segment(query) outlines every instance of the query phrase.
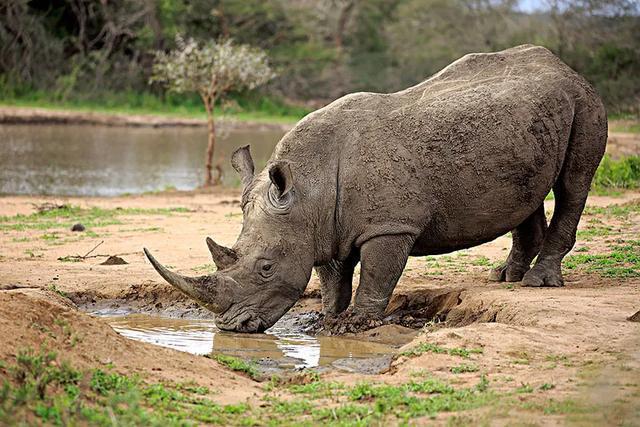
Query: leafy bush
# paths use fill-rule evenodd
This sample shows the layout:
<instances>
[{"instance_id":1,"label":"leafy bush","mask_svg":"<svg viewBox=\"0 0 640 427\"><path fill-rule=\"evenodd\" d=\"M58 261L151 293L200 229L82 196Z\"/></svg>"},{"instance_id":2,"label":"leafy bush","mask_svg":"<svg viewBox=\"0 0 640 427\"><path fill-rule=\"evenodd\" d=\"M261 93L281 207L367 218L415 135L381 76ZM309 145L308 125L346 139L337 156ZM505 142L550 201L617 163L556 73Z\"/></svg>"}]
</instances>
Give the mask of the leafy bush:
<instances>
[{"instance_id":1,"label":"leafy bush","mask_svg":"<svg viewBox=\"0 0 640 427\"><path fill-rule=\"evenodd\" d=\"M595 174L592 186L594 189L609 188L617 188L622 189L637 188L640 184L640 156L632 156L624 158L620 160L613 160L609 155L605 155L600 164Z\"/></svg>"}]
</instances>

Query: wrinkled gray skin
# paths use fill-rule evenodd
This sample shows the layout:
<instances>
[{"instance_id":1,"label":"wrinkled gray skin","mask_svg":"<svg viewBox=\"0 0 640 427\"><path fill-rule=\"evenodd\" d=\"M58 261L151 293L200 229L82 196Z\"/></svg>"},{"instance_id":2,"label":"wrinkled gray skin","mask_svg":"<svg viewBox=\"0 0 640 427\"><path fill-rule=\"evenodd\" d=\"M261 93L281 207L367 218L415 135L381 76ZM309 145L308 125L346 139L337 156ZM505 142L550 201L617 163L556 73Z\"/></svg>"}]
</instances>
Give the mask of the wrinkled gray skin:
<instances>
[{"instance_id":1,"label":"wrinkled gray skin","mask_svg":"<svg viewBox=\"0 0 640 427\"><path fill-rule=\"evenodd\" d=\"M607 136L607 122L603 104L590 85L546 49L528 45L496 53L466 55L420 85L392 94L358 93L345 96L306 117L281 139L265 169L255 176L248 146L235 152L231 161L243 178L243 229L232 250L207 240L219 272L191 280L165 270L147 253L157 270L170 282L214 312L219 328L247 332L261 331L273 325L301 296L315 267L320 279L324 310L328 317L354 323L381 317L409 256L445 253L478 245L513 231L513 247L505 263L490 274L494 281L521 281L524 286L563 286L560 262L574 244L577 227L595 171L604 152ZM555 195L555 211L548 228L542 201L552 188ZM359 261L362 265L359 285L351 309L353 269ZM537 254L535 266L529 266Z\"/></svg>"}]
</instances>

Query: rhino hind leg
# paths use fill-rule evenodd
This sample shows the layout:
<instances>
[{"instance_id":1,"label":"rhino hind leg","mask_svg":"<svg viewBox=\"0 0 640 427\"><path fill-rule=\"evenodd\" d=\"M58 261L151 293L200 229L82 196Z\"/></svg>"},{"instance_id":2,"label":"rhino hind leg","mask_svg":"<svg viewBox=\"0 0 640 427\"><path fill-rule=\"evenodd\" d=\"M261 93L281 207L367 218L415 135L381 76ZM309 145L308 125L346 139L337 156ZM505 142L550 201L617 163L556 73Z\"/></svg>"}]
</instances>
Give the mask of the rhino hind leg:
<instances>
[{"instance_id":1,"label":"rhino hind leg","mask_svg":"<svg viewBox=\"0 0 640 427\"><path fill-rule=\"evenodd\" d=\"M321 293L323 309L323 313L329 315L335 315L340 313L347 309L351 301L352 295L352 282L354 270L359 258L355 255L351 255L345 261L332 260L327 264L315 268L320 280Z\"/></svg>"},{"instance_id":2,"label":"rhino hind leg","mask_svg":"<svg viewBox=\"0 0 640 427\"><path fill-rule=\"evenodd\" d=\"M528 217L525 221L512 231L512 238L513 242L511 250L505 263L491 271L488 280L497 281L515 282L521 281L526 272L530 269L531 262L539 252L547 230L547 222L544 210L544 204L541 204L535 212Z\"/></svg>"},{"instance_id":3,"label":"rhino hind leg","mask_svg":"<svg viewBox=\"0 0 640 427\"><path fill-rule=\"evenodd\" d=\"M561 272L561 261L575 244L577 227L585 205L593 177L605 150L607 135L607 126L604 108L597 104L592 106L576 106L579 112L574 119L569 144L560 174L553 188L555 199L555 209L539 255L534 266L524 276L522 282L523 286L563 286L564 282Z\"/></svg>"}]
</instances>

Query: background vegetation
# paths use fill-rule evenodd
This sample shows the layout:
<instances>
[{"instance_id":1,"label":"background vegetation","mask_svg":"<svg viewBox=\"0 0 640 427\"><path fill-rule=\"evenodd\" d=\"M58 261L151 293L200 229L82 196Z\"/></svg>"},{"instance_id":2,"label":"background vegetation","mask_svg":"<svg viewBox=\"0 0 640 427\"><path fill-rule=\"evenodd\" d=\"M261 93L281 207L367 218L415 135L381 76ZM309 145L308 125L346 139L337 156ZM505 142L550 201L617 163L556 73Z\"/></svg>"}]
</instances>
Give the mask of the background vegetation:
<instances>
[{"instance_id":1,"label":"background vegetation","mask_svg":"<svg viewBox=\"0 0 640 427\"><path fill-rule=\"evenodd\" d=\"M634 0L249 0L6 0L0 3L0 98L5 102L51 102L79 104L105 101L124 108L161 109L165 106L198 105L200 101L185 95L168 97L160 86L148 86L154 51L174 49L177 34L200 41L227 38L267 50L278 75L260 94L248 96L236 92L226 107L232 110L273 110L274 115L300 115L302 110L285 108L289 104L313 108L348 92L364 90L393 91L419 82L465 53L497 50L524 43L540 44L548 47L593 83L605 100L610 113L638 113L640 102L640 3Z\"/></svg>"}]
</instances>

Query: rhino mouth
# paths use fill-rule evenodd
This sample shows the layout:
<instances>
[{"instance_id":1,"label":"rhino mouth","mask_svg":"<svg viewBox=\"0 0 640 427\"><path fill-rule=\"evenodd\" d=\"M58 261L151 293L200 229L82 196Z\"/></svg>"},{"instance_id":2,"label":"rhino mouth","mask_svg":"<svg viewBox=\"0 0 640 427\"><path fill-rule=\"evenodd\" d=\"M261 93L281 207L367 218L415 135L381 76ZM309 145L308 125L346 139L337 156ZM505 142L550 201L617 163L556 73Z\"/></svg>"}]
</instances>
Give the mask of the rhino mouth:
<instances>
[{"instance_id":1,"label":"rhino mouth","mask_svg":"<svg viewBox=\"0 0 640 427\"><path fill-rule=\"evenodd\" d=\"M236 313L233 306L225 313L215 317L215 322L217 327L222 330L227 331L246 333L260 333L265 331L270 325L258 315L246 309Z\"/></svg>"}]
</instances>

